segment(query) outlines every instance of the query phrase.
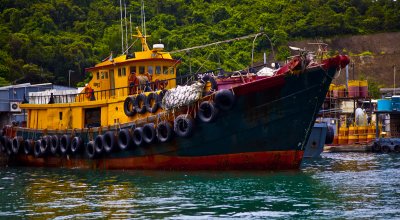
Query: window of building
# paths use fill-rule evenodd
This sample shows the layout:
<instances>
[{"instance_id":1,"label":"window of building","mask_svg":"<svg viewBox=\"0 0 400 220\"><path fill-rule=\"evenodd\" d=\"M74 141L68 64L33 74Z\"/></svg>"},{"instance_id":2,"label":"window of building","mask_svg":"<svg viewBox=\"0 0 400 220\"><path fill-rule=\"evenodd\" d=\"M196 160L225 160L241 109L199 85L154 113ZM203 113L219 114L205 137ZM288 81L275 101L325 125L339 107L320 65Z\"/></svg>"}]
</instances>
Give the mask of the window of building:
<instances>
[{"instance_id":1,"label":"window of building","mask_svg":"<svg viewBox=\"0 0 400 220\"><path fill-rule=\"evenodd\" d=\"M108 72L105 72L105 78L108 79Z\"/></svg>"},{"instance_id":2,"label":"window of building","mask_svg":"<svg viewBox=\"0 0 400 220\"><path fill-rule=\"evenodd\" d=\"M155 71L156 74L161 74L161 66L156 66Z\"/></svg>"},{"instance_id":3,"label":"window of building","mask_svg":"<svg viewBox=\"0 0 400 220\"><path fill-rule=\"evenodd\" d=\"M139 66L139 72L140 74L144 74L145 72L145 67L143 66Z\"/></svg>"},{"instance_id":4,"label":"window of building","mask_svg":"<svg viewBox=\"0 0 400 220\"><path fill-rule=\"evenodd\" d=\"M105 76L103 71L102 73L101 71L100 76L101 74L101 79L104 79Z\"/></svg>"},{"instance_id":5,"label":"window of building","mask_svg":"<svg viewBox=\"0 0 400 220\"><path fill-rule=\"evenodd\" d=\"M170 67L169 70L170 70L170 74L174 74L174 67Z\"/></svg>"},{"instance_id":6,"label":"window of building","mask_svg":"<svg viewBox=\"0 0 400 220\"><path fill-rule=\"evenodd\" d=\"M97 81L99 78L100 80L100 75L98 71L96 74Z\"/></svg>"},{"instance_id":7,"label":"window of building","mask_svg":"<svg viewBox=\"0 0 400 220\"><path fill-rule=\"evenodd\" d=\"M163 72L164 74L168 74L168 67L167 66L163 66Z\"/></svg>"},{"instance_id":8,"label":"window of building","mask_svg":"<svg viewBox=\"0 0 400 220\"><path fill-rule=\"evenodd\" d=\"M118 68L118 77L121 77L122 73L122 72L121 68Z\"/></svg>"}]
</instances>

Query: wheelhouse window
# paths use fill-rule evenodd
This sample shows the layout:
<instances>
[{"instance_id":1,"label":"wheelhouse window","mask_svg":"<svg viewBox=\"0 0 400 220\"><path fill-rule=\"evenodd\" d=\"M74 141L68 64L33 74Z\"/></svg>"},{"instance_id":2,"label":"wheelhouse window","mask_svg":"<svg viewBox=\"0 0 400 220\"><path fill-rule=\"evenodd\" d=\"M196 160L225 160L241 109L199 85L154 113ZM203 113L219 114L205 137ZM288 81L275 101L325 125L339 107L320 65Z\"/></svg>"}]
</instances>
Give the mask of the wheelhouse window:
<instances>
[{"instance_id":1,"label":"wheelhouse window","mask_svg":"<svg viewBox=\"0 0 400 220\"><path fill-rule=\"evenodd\" d=\"M148 72L151 76L153 73L153 66L148 66Z\"/></svg>"},{"instance_id":2,"label":"wheelhouse window","mask_svg":"<svg viewBox=\"0 0 400 220\"><path fill-rule=\"evenodd\" d=\"M139 74L145 74L145 67L143 66L139 66Z\"/></svg>"},{"instance_id":3,"label":"wheelhouse window","mask_svg":"<svg viewBox=\"0 0 400 220\"><path fill-rule=\"evenodd\" d=\"M122 69L122 76L126 76L126 68L124 66Z\"/></svg>"},{"instance_id":4,"label":"wheelhouse window","mask_svg":"<svg viewBox=\"0 0 400 220\"><path fill-rule=\"evenodd\" d=\"M156 66L155 71L156 74L161 74L161 66Z\"/></svg>"},{"instance_id":5,"label":"wheelhouse window","mask_svg":"<svg viewBox=\"0 0 400 220\"><path fill-rule=\"evenodd\" d=\"M130 73L133 74L131 73L136 73L137 71L136 70L136 66L130 66Z\"/></svg>"},{"instance_id":6,"label":"wheelhouse window","mask_svg":"<svg viewBox=\"0 0 400 220\"><path fill-rule=\"evenodd\" d=\"M167 66L163 66L163 72L164 74L168 74L168 67Z\"/></svg>"}]
</instances>

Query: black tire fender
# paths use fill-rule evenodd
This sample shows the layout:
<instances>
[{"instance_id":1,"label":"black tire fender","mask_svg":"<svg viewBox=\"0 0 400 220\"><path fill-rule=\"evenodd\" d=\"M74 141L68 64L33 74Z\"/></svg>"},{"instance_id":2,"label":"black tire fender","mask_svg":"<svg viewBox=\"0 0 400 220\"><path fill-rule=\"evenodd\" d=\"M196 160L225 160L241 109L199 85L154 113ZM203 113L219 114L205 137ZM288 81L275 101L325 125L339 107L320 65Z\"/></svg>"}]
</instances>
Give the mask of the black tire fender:
<instances>
[{"instance_id":1,"label":"black tire fender","mask_svg":"<svg viewBox=\"0 0 400 220\"><path fill-rule=\"evenodd\" d=\"M43 155L47 154L50 150L50 142L51 144L50 137L48 136L43 136L41 140L40 139L41 145L40 147L41 155Z\"/></svg>"},{"instance_id":2,"label":"black tire fender","mask_svg":"<svg viewBox=\"0 0 400 220\"><path fill-rule=\"evenodd\" d=\"M97 135L94 142L94 146L96 151L96 154L101 155L99 154L103 153L104 149L103 140L103 135Z\"/></svg>"},{"instance_id":3,"label":"black tire fender","mask_svg":"<svg viewBox=\"0 0 400 220\"><path fill-rule=\"evenodd\" d=\"M144 125L142 130L143 140L145 143L150 144L154 142L156 138L156 133L155 128L153 123L149 123Z\"/></svg>"},{"instance_id":4,"label":"black tire fender","mask_svg":"<svg viewBox=\"0 0 400 220\"><path fill-rule=\"evenodd\" d=\"M50 150L53 155L56 155L59 151L60 145L60 141L58 136L56 135L52 135L51 138L51 145Z\"/></svg>"},{"instance_id":5,"label":"black tire fender","mask_svg":"<svg viewBox=\"0 0 400 220\"><path fill-rule=\"evenodd\" d=\"M214 101L217 107L222 110L225 111L230 110L233 106L235 101L235 97L231 90L224 89L217 92L214 98Z\"/></svg>"},{"instance_id":6,"label":"black tire fender","mask_svg":"<svg viewBox=\"0 0 400 220\"><path fill-rule=\"evenodd\" d=\"M28 155L32 154L35 142L34 144L34 141L32 139L28 139L24 141L23 146L24 152L27 156Z\"/></svg>"},{"instance_id":7,"label":"black tire fender","mask_svg":"<svg viewBox=\"0 0 400 220\"><path fill-rule=\"evenodd\" d=\"M24 141L22 137L21 136L17 136L13 138L12 143L12 148L13 154L18 154L21 150L22 149L21 146L22 145Z\"/></svg>"},{"instance_id":8,"label":"black tire fender","mask_svg":"<svg viewBox=\"0 0 400 220\"><path fill-rule=\"evenodd\" d=\"M215 121L215 118L216 120L218 114L218 110L212 102L208 101L203 101L199 106L197 117L203 122L207 123Z\"/></svg>"},{"instance_id":9,"label":"black tire fender","mask_svg":"<svg viewBox=\"0 0 400 220\"><path fill-rule=\"evenodd\" d=\"M151 93L150 92L146 98L145 103L145 104L147 112L154 113L158 110L159 106L159 96L154 92Z\"/></svg>"},{"instance_id":10,"label":"black tire fender","mask_svg":"<svg viewBox=\"0 0 400 220\"><path fill-rule=\"evenodd\" d=\"M118 146L120 150L125 150L131 148L133 143L132 141L132 137L129 131L129 129L125 128L127 129L121 129L118 134Z\"/></svg>"},{"instance_id":11,"label":"black tire fender","mask_svg":"<svg viewBox=\"0 0 400 220\"><path fill-rule=\"evenodd\" d=\"M191 116L184 114L180 115L174 120L174 132L180 137L189 137L193 134L194 128L194 121L191 117Z\"/></svg>"},{"instance_id":12,"label":"black tire fender","mask_svg":"<svg viewBox=\"0 0 400 220\"><path fill-rule=\"evenodd\" d=\"M113 131L107 131L103 136L103 147L105 152L108 153L113 152L111 151L115 150L116 142L116 138Z\"/></svg>"},{"instance_id":13,"label":"black tire fender","mask_svg":"<svg viewBox=\"0 0 400 220\"><path fill-rule=\"evenodd\" d=\"M144 114L146 112L146 108L145 104L146 100L146 96L142 93L136 96L134 105L137 112L137 113L142 114Z\"/></svg>"},{"instance_id":14,"label":"black tire fender","mask_svg":"<svg viewBox=\"0 0 400 220\"><path fill-rule=\"evenodd\" d=\"M141 146L143 143L143 129L142 127L138 127L136 128L135 128L132 135L133 141L136 146Z\"/></svg>"},{"instance_id":15,"label":"black tire fender","mask_svg":"<svg viewBox=\"0 0 400 220\"><path fill-rule=\"evenodd\" d=\"M64 155L67 154L70 149L71 138L70 135L66 134L65 134L61 136L60 141L60 153Z\"/></svg>"},{"instance_id":16,"label":"black tire fender","mask_svg":"<svg viewBox=\"0 0 400 220\"><path fill-rule=\"evenodd\" d=\"M160 142L163 143L167 142L171 140L173 136L173 131L172 127L170 123L166 121L162 121L157 125L156 132L157 137Z\"/></svg>"},{"instance_id":17,"label":"black tire fender","mask_svg":"<svg viewBox=\"0 0 400 220\"><path fill-rule=\"evenodd\" d=\"M34 149L33 147L34 156L37 157L37 158L42 156L41 151L41 140L36 140L34 143Z\"/></svg>"},{"instance_id":18,"label":"black tire fender","mask_svg":"<svg viewBox=\"0 0 400 220\"><path fill-rule=\"evenodd\" d=\"M96 150L94 141L89 141L85 147L85 152L86 156L90 159L92 159L96 158L97 154L97 151Z\"/></svg>"},{"instance_id":19,"label":"black tire fender","mask_svg":"<svg viewBox=\"0 0 400 220\"><path fill-rule=\"evenodd\" d=\"M83 143L82 138L78 137L80 136L76 136L72 139L71 144L71 152L72 154L76 154L80 152L82 148Z\"/></svg>"},{"instance_id":20,"label":"black tire fender","mask_svg":"<svg viewBox=\"0 0 400 220\"><path fill-rule=\"evenodd\" d=\"M131 96L129 96L125 99L124 104L124 110L125 116L126 114L129 118L130 117L134 116L136 112L135 103L135 97Z\"/></svg>"}]
</instances>

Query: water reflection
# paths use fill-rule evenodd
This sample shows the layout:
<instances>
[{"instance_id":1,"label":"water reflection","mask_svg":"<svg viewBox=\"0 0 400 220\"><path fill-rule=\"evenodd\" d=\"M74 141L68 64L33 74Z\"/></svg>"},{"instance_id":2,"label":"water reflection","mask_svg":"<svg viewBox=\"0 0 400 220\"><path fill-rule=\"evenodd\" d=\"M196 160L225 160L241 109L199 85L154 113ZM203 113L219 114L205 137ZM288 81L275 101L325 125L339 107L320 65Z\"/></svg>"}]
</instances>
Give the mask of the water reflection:
<instances>
[{"instance_id":1,"label":"water reflection","mask_svg":"<svg viewBox=\"0 0 400 220\"><path fill-rule=\"evenodd\" d=\"M158 218L186 219L190 217L213 218L217 217L240 218L350 218L358 217L369 218L399 216L400 188L400 163L399 156L393 155L365 154L325 154L322 158L315 160L305 160L300 171L270 172L173 172L127 171L92 171L57 169L5 168L0 168L0 217L51 218L67 219L72 218Z\"/></svg>"}]
</instances>

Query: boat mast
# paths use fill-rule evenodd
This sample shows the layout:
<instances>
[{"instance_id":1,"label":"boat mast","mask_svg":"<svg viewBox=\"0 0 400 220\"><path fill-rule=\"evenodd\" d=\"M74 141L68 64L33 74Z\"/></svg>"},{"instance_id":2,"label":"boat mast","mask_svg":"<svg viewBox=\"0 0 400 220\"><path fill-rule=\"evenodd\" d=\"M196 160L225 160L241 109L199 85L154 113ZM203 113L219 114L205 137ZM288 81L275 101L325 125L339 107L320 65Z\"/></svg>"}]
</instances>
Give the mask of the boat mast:
<instances>
[{"instance_id":1,"label":"boat mast","mask_svg":"<svg viewBox=\"0 0 400 220\"><path fill-rule=\"evenodd\" d=\"M127 28L127 20L126 5L125 0L124 0L125 12L125 41L126 45L125 50L126 52L128 48L128 37L127 33L128 35Z\"/></svg>"},{"instance_id":2,"label":"boat mast","mask_svg":"<svg viewBox=\"0 0 400 220\"><path fill-rule=\"evenodd\" d=\"M122 18L123 20L122 11L122 0L120 0L120 15L121 19L120 17L121 23L121 37L122 35L121 40L122 55L123 53L124 55L124 36L123 29L123 25Z\"/></svg>"},{"instance_id":3,"label":"boat mast","mask_svg":"<svg viewBox=\"0 0 400 220\"><path fill-rule=\"evenodd\" d=\"M144 51L148 50L146 39L147 33L146 33L145 16L144 5L144 1L143 0L141 1L142 5L141 12L142 25L141 23L142 27L143 35L142 35L143 37L141 38L142 42L142 51ZM147 49L143 46L146 45ZM144 44L143 42L144 40Z\"/></svg>"}]
</instances>

